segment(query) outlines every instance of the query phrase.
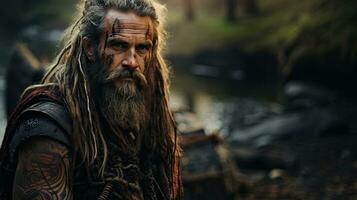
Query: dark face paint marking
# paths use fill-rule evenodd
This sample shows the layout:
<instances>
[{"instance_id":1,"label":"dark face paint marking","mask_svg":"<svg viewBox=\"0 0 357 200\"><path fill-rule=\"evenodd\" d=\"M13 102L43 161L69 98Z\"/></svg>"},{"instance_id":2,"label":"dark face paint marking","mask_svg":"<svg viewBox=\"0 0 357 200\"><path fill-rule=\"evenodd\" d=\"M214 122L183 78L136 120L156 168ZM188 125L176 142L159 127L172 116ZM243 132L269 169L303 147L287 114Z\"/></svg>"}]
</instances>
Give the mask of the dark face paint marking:
<instances>
[{"instance_id":1,"label":"dark face paint marking","mask_svg":"<svg viewBox=\"0 0 357 200\"><path fill-rule=\"evenodd\" d=\"M109 35L108 32L106 32L105 37L104 50L105 51L107 47L108 39Z\"/></svg>"},{"instance_id":2,"label":"dark face paint marking","mask_svg":"<svg viewBox=\"0 0 357 200\"><path fill-rule=\"evenodd\" d=\"M109 35L108 37L108 33L107 31L105 35L104 46L101 53L101 58L105 58L105 52L107 47L108 39Z\"/></svg>"},{"instance_id":3,"label":"dark face paint marking","mask_svg":"<svg viewBox=\"0 0 357 200\"><path fill-rule=\"evenodd\" d=\"M112 36L115 35L121 34L120 33L120 21L117 19L115 19L113 24L112 27Z\"/></svg>"},{"instance_id":4,"label":"dark face paint marking","mask_svg":"<svg viewBox=\"0 0 357 200\"><path fill-rule=\"evenodd\" d=\"M113 64L114 55L113 54L109 54L106 58L106 62L107 66L111 66L112 62Z\"/></svg>"}]
</instances>

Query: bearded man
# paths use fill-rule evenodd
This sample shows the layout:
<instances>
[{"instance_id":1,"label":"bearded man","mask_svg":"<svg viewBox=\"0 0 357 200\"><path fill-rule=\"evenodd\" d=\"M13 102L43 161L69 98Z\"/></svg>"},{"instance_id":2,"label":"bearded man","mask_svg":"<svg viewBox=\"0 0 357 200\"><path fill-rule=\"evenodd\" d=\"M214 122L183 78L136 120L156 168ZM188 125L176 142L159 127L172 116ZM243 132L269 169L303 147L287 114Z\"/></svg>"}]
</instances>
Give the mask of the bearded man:
<instances>
[{"instance_id":1,"label":"bearded man","mask_svg":"<svg viewBox=\"0 0 357 200\"><path fill-rule=\"evenodd\" d=\"M181 195L181 182L179 172L179 148L176 141L176 129L168 105L168 68L161 55L165 34L162 24L164 7L154 0L86 0L81 7L78 18L68 30L64 41L64 45L55 62L44 77L41 85L33 86L26 90L20 103L12 114L7 127L0 154L1 167L0 199L154 199L178 199Z\"/></svg>"}]
</instances>

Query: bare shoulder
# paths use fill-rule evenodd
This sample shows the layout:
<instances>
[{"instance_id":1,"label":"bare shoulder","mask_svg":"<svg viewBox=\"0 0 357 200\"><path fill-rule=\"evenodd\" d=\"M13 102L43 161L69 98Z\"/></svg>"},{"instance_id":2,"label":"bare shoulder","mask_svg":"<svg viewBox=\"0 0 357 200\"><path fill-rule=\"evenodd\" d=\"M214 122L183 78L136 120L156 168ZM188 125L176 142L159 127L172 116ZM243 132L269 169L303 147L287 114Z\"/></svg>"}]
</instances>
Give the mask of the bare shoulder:
<instances>
[{"instance_id":1,"label":"bare shoulder","mask_svg":"<svg viewBox=\"0 0 357 200\"><path fill-rule=\"evenodd\" d=\"M13 198L16 199L68 199L73 199L71 180L72 175L71 160L68 148L65 145L50 139L38 137L26 141L21 147L19 151L18 162L15 175L13 189Z\"/></svg>"}]
</instances>

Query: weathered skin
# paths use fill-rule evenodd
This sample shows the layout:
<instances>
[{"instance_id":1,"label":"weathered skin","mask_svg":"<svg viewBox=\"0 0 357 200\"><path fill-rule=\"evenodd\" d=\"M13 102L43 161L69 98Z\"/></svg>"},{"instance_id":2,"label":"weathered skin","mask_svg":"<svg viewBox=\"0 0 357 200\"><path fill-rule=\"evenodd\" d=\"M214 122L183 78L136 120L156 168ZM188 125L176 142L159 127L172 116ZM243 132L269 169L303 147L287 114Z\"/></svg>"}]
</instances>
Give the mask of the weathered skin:
<instances>
[{"instance_id":1,"label":"weathered skin","mask_svg":"<svg viewBox=\"0 0 357 200\"><path fill-rule=\"evenodd\" d=\"M129 68L133 70L137 70L141 73L144 73L145 67L145 63L150 59L153 42L153 31L150 17L141 17L132 12L121 12L113 9L108 11L105 20L105 25L104 30L100 37L100 41L98 46L98 50L101 57L100 59L109 67L108 71L119 70L125 68ZM130 81L130 77L124 80L126 81ZM121 79L117 84L120 84Z\"/></svg>"}]
</instances>

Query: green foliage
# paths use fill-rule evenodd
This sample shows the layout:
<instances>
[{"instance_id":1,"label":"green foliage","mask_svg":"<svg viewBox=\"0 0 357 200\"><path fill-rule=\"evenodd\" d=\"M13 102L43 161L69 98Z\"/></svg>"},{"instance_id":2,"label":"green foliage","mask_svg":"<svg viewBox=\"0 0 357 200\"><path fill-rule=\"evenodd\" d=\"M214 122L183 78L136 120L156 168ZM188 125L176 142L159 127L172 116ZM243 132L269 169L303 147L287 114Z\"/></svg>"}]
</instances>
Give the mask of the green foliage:
<instances>
[{"instance_id":1,"label":"green foliage","mask_svg":"<svg viewBox=\"0 0 357 200\"><path fill-rule=\"evenodd\" d=\"M259 15L248 18L238 19L235 24L227 23L224 20L224 13L206 12L200 12L201 15L193 22L185 22L183 17L179 20L178 14L170 12L169 19L169 26L173 36L170 41L169 46L173 53L190 54L201 49L212 48L218 48L234 44L238 45L245 49L254 51L263 49L274 52L277 54L283 53L282 65L288 63L291 58L295 58L303 55L310 54L321 57L332 54L338 56L343 59L354 60L357 53L357 26L354 25L357 20L357 1L353 0L259 0ZM171 18L174 14L175 18Z\"/></svg>"},{"instance_id":2,"label":"green foliage","mask_svg":"<svg viewBox=\"0 0 357 200\"><path fill-rule=\"evenodd\" d=\"M281 0L276 0L275 5L268 5L272 9L257 20L266 25L266 29L271 29L270 35L264 36L264 39L273 40L269 45L274 48L280 48L299 43L299 45L310 45L312 44L320 50L334 48L340 48L339 45L350 39L356 40L355 36L356 28L353 23L357 20L357 14L355 11L357 8L357 2L352 0L344 0L340 1L336 0L289 0L289 4L283 4ZM273 0L269 2L274 2Z\"/></svg>"},{"instance_id":3,"label":"green foliage","mask_svg":"<svg viewBox=\"0 0 357 200\"><path fill-rule=\"evenodd\" d=\"M196 18L195 20L190 22L186 21L182 13L170 11L169 15L168 28L170 33L168 46L169 53L174 54L190 55L194 53L203 49L212 48L220 48L224 47L228 43L235 42L239 42L239 35L247 34L245 27L241 26L233 26L227 22L223 21L221 16L217 13L208 14L204 13Z\"/></svg>"}]
</instances>

